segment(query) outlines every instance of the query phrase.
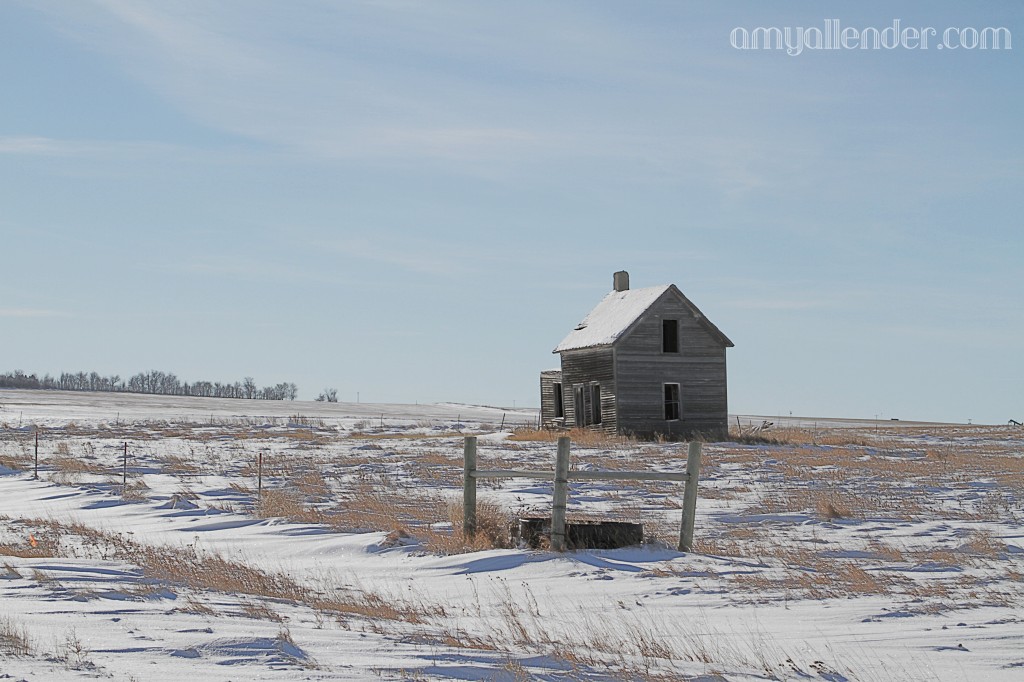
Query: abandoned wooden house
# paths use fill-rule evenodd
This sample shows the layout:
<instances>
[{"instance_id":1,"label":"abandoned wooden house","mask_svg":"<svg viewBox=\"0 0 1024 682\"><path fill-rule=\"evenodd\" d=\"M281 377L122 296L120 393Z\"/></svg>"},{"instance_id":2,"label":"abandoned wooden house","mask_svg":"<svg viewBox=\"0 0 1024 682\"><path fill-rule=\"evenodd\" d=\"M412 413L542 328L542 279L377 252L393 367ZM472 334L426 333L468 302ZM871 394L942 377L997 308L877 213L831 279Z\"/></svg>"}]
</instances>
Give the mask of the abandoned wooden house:
<instances>
[{"instance_id":1,"label":"abandoned wooden house","mask_svg":"<svg viewBox=\"0 0 1024 682\"><path fill-rule=\"evenodd\" d=\"M735 345L673 284L630 290L628 273L621 271L613 275L613 290L553 349L561 358L561 369L541 372L541 420L546 427L585 427L644 437L690 437L696 434L712 439L727 437L728 430L726 348Z\"/></svg>"}]
</instances>

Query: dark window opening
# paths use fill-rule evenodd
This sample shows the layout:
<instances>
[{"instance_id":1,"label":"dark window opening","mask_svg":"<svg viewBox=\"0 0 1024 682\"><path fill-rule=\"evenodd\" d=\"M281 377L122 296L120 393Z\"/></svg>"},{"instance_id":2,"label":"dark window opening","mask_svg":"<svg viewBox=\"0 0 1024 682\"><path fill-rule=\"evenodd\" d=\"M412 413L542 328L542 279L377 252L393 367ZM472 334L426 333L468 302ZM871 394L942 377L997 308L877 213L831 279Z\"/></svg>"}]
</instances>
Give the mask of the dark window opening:
<instances>
[{"instance_id":1,"label":"dark window opening","mask_svg":"<svg viewBox=\"0 0 1024 682\"><path fill-rule=\"evenodd\" d=\"M554 408L554 418L564 418L564 410L562 384L557 382L553 384Z\"/></svg>"},{"instance_id":2,"label":"dark window opening","mask_svg":"<svg viewBox=\"0 0 1024 682\"><path fill-rule=\"evenodd\" d=\"M574 422L577 427L581 427L585 426L585 385L576 385L574 393Z\"/></svg>"},{"instance_id":3,"label":"dark window opening","mask_svg":"<svg viewBox=\"0 0 1024 682\"><path fill-rule=\"evenodd\" d=\"M679 353L679 331L678 320L669 320L667 319L662 321L662 329L663 353Z\"/></svg>"},{"instance_id":4,"label":"dark window opening","mask_svg":"<svg viewBox=\"0 0 1024 682\"><path fill-rule=\"evenodd\" d=\"M592 416L591 423L596 424L602 424L602 418L601 393L599 384L593 384L591 387L591 406Z\"/></svg>"},{"instance_id":5,"label":"dark window opening","mask_svg":"<svg viewBox=\"0 0 1024 682\"><path fill-rule=\"evenodd\" d=\"M664 411L666 420L679 420L681 412L680 393L680 388L679 384L664 384Z\"/></svg>"}]
</instances>

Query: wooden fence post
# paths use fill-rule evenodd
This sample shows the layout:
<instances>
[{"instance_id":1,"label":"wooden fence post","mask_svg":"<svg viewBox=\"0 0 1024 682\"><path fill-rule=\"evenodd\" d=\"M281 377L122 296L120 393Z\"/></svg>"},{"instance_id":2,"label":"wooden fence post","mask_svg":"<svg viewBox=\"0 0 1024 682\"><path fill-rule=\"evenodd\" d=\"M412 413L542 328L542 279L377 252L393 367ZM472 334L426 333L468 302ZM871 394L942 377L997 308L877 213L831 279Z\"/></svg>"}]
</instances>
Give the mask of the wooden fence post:
<instances>
[{"instance_id":1,"label":"wooden fence post","mask_svg":"<svg viewBox=\"0 0 1024 682\"><path fill-rule=\"evenodd\" d=\"M34 469L34 474L33 478L38 480L39 444L39 434L38 427L36 427L35 432L35 446Z\"/></svg>"},{"instance_id":2,"label":"wooden fence post","mask_svg":"<svg viewBox=\"0 0 1024 682\"><path fill-rule=\"evenodd\" d=\"M126 441L123 446L124 450L123 459L122 493L122 497L125 497L127 493L127 473L128 451L128 445Z\"/></svg>"},{"instance_id":3,"label":"wooden fence post","mask_svg":"<svg viewBox=\"0 0 1024 682\"><path fill-rule=\"evenodd\" d=\"M262 495L263 464L263 453L262 451L258 453L258 500L261 501Z\"/></svg>"},{"instance_id":4,"label":"wooden fence post","mask_svg":"<svg viewBox=\"0 0 1024 682\"><path fill-rule=\"evenodd\" d=\"M464 440L464 489L463 512L463 534L466 539L472 539L475 535L477 522L476 515L476 500L477 484L475 475L477 468L477 436L466 436Z\"/></svg>"},{"instance_id":5,"label":"wooden fence post","mask_svg":"<svg viewBox=\"0 0 1024 682\"><path fill-rule=\"evenodd\" d=\"M689 442L686 472L688 477L685 484L682 516L678 551L688 552L692 550L698 482L701 459L701 443L697 441Z\"/></svg>"},{"instance_id":6,"label":"wooden fence post","mask_svg":"<svg viewBox=\"0 0 1024 682\"><path fill-rule=\"evenodd\" d=\"M570 437L563 436L558 438L553 491L553 500L551 538L551 550L563 553L566 549L566 513L569 463Z\"/></svg>"}]
</instances>

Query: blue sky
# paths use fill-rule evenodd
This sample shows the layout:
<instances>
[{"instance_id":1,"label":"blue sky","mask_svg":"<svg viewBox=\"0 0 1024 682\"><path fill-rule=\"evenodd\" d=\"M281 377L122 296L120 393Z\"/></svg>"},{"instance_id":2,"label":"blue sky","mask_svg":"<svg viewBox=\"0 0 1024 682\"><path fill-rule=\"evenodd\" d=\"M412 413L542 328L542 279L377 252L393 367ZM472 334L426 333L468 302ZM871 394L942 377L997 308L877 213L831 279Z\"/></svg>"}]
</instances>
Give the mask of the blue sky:
<instances>
[{"instance_id":1,"label":"blue sky","mask_svg":"<svg viewBox=\"0 0 1024 682\"><path fill-rule=\"evenodd\" d=\"M994 422L1024 418L1024 239L1020 236L1024 202L1024 6L1017 2L834 3L412 2L7 1L0 4L0 237L0 369L45 373L82 370L125 375L148 369L171 370L184 379L295 381L306 400L331 385L343 400L536 405L539 370L558 365L550 351L611 287L611 272L628 269L634 287L674 282L737 344L729 353L730 408L734 412ZM1015 42L1011 51L917 49L812 51L738 50L729 45L732 28L822 26L827 18L855 27L1007 27Z\"/></svg>"}]
</instances>

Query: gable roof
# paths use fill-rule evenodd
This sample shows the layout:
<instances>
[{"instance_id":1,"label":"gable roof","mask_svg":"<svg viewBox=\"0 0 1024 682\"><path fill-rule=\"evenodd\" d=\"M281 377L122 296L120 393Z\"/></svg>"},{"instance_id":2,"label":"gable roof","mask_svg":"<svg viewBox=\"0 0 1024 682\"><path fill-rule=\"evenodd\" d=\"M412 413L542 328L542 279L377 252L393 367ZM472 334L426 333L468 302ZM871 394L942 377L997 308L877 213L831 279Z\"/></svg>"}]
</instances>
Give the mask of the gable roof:
<instances>
[{"instance_id":1,"label":"gable roof","mask_svg":"<svg viewBox=\"0 0 1024 682\"><path fill-rule=\"evenodd\" d=\"M669 290L673 290L692 311L697 319L707 328L710 333L726 347L735 345L688 300L675 285L659 285L659 286L610 292L588 314L579 325L563 339L553 351L555 353L571 350L611 345L624 335L641 318L645 312Z\"/></svg>"},{"instance_id":2,"label":"gable roof","mask_svg":"<svg viewBox=\"0 0 1024 682\"><path fill-rule=\"evenodd\" d=\"M608 345L613 343L666 291L670 285L651 287L621 291L613 291L606 295L575 329L566 336L553 352Z\"/></svg>"}]
</instances>

